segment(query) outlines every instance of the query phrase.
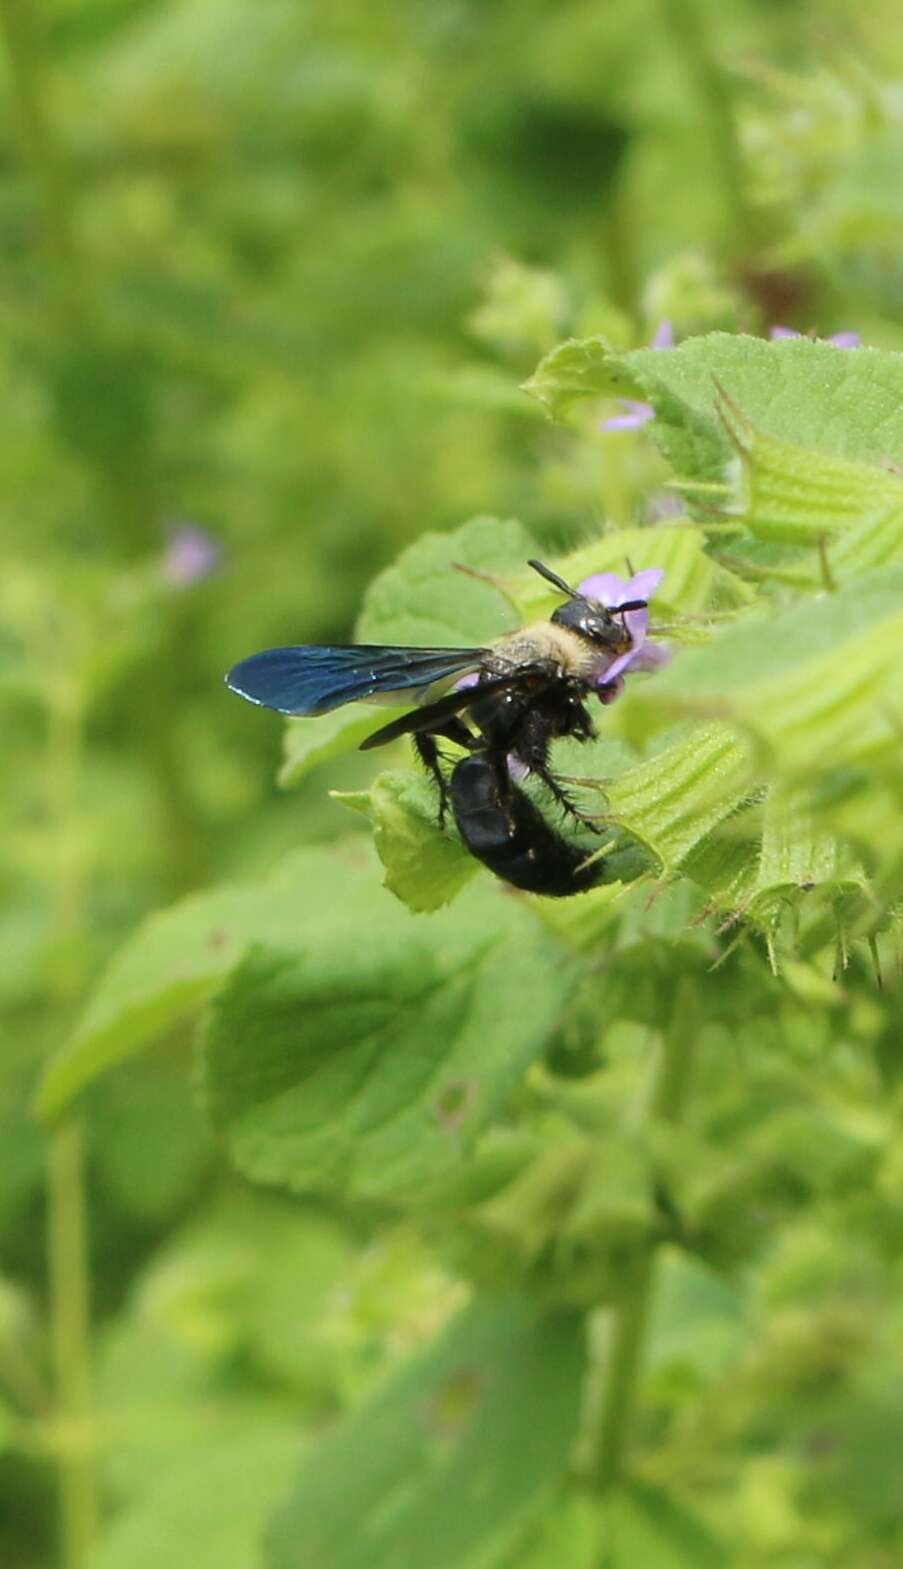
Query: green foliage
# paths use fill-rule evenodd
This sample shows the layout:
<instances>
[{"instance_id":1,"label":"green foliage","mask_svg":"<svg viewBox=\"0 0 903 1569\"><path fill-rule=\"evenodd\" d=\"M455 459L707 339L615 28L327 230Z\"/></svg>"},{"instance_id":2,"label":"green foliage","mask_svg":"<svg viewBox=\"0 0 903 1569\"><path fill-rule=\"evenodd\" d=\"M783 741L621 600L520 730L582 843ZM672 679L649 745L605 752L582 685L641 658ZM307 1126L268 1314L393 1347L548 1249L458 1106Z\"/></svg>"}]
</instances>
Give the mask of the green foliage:
<instances>
[{"instance_id":1,"label":"green foliage","mask_svg":"<svg viewBox=\"0 0 903 1569\"><path fill-rule=\"evenodd\" d=\"M870 348L854 352L823 342L802 339L769 343L752 337L719 333L691 339L674 350L639 349L625 354L613 353L601 338L569 341L543 359L526 388L558 417L582 399L621 395L643 397L653 404L658 420L655 428L679 474L686 463L685 478L694 479L728 454L729 434L719 427L712 411L719 381L748 422L782 441L837 457L875 463L893 463L903 449L903 416L900 412L901 372L898 356Z\"/></svg>"},{"instance_id":2,"label":"green foliage","mask_svg":"<svg viewBox=\"0 0 903 1569\"><path fill-rule=\"evenodd\" d=\"M162 1554L177 1569L190 1569L191 1565L242 1569L250 1562L266 1519L287 1484L298 1443L289 1423L273 1424L257 1413L253 1434L218 1445L196 1446L193 1460L176 1475L167 1480L153 1499L128 1511L111 1529L92 1561L100 1569L142 1569L159 1563Z\"/></svg>"},{"instance_id":3,"label":"green foliage","mask_svg":"<svg viewBox=\"0 0 903 1569\"><path fill-rule=\"evenodd\" d=\"M495 898L481 889L450 913L421 924L380 895L371 868L361 882L358 920L352 920L344 892L355 874L344 871L341 930L315 918L298 949L252 950L236 969L212 1012L205 1050L204 1089L214 1126L225 1134L237 1165L258 1180L285 1182L295 1189L373 1197L414 1195L419 1185L465 1160L477 1134L501 1107L526 1068L540 1052L574 982L570 968L527 911L516 912L500 926ZM320 897L329 899L334 889L326 882Z\"/></svg>"},{"instance_id":4,"label":"green foliage","mask_svg":"<svg viewBox=\"0 0 903 1569\"><path fill-rule=\"evenodd\" d=\"M582 1360L580 1320L570 1317L539 1318L529 1301L505 1296L468 1307L443 1336L380 1397L341 1428L303 1470L271 1531L267 1563L280 1569L319 1559L347 1569L365 1565L416 1564L426 1554L439 1566L496 1563L518 1529L541 1509L546 1495L562 1473L577 1423Z\"/></svg>"},{"instance_id":5,"label":"green foliage","mask_svg":"<svg viewBox=\"0 0 903 1569\"><path fill-rule=\"evenodd\" d=\"M248 946L268 939L277 945L287 929L299 933L298 922L306 916L309 926L328 933L330 910L334 923L344 924L351 906L343 900L342 911L336 911L331 895L337 874L333 859L313 853L288 862L261 886L220 890L190 898L151 920L139 930L110 968L68 1043L50 1065L41 1092L39 1107L45 1116L57 1115L75 1091L111 1065L136 1052L193 1011L217 989L239 961ZM323 901L320 906L312 896L318 886Z\"/></svg>"}]
</instances>

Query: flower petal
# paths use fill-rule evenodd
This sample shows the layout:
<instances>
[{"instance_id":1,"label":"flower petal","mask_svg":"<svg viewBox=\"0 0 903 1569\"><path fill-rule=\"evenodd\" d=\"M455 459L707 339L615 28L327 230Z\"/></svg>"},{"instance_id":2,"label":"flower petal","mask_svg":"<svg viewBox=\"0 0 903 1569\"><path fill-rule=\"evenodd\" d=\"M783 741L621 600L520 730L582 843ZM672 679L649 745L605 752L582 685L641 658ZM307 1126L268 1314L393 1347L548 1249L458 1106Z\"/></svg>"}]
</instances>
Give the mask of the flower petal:
<instances>
[{"instance_id":1,"label":"flower petal","mask_svg":"<svg viewBox=\"0 0 903 1569\"><path fill-rule=\"evenodd\" d=\"M169 530L163 562L163 573L166 580L173 587L186 588L207 578L218 569L222 553L220 545L206 530L192 523L175 525Z\"/></svg>"},{"instance_id":2,"label":"flower petal","mask_svg":"<svg viewBox=\"0 0 903 1569\"><path fill-rule=\"evenodd\" d=\"M669 646L646 640L636 652L634 661L631 667L632 671L652 671L660 668L671 661L673 657L673 651Z\"/></svg>"},{"instance_id":3,"label":"flower petal","mask_svg":"<svg viewBox=\"0 0 903 1569\"><path fill-rule=\"evenodd\" d=\"M621 674L630 668L639 651L635 647L618 656L617 656L601 675L597 677L596 684L597 688L606 686L617 679Z\"/></svg>"},{"instance_id":4,"label":"flower petal","mask_svg":"<svg viewBox=\"0 0 903 1569\"><path fill-rule=\"evenodd\" d=\"M645 642L648 626L649 614L646 608L638 610L625 612L623 618L624 623L632 639L634 648L641 646Z\"/></svg>"},{"instance_id":5,"label":"flower petal","mask_svg":"<svg viewBox=\"0 0 903 1569\"><path fill-rule=\"evenodd\" d=\"M651 347L658 349L670 349L674 347L675 339L673 324L669 319L665 318L659 322L651 341Z\"/></svg>"},{"instance_id":6,"label":"flower petal","mask_svg":"<svg viewBox=\"0 0 903 1569\"><path fill-rule=\"evenodd\" d=\"M653 407L647 403L633 400L621 399L618 400L625 412L619 415L612 416L602 421L599 428L604 431L620 431L640 428L655 417L655 412Z\"/></svg>"},{"instance_id":7,"label":"flower petal","mask_svg":"<svg viewBox=\"0 0 903 1569\"><path fill-rule=\"evenodd\" d=\"M632 577L626 584L622 599L622 603L635 599L647 599L652 597L663 579L665 574L663 569L644 569L636 573Z\"/></svg>"},{"instance_id":8,"label":"flower petal","mask_svg":"<svg viewBox=\"0 0 903 1569\"><path fill-rule=\"evenodd\" d=\"M612 572L595 574L583 580L577 587L577 592L586 597L594 599L609 608L614 608L623 600L630 597L625 594L625 581L617 574Z\"/></svg>"},{"instance_id":9,"label":"flower petal","mask_svg":"<svg viewBox=\"0 0 903 1569\"><path fill-rule=\"evenodd\" d=\"M854 348L861 345L861 334L854 330L845 330L830 335L825 339L821 340L841 348ZM776 340L795 338L801 338L805 335L793 329L776 325L769 328L769 339Z\"/></svg>"}]
</instances>

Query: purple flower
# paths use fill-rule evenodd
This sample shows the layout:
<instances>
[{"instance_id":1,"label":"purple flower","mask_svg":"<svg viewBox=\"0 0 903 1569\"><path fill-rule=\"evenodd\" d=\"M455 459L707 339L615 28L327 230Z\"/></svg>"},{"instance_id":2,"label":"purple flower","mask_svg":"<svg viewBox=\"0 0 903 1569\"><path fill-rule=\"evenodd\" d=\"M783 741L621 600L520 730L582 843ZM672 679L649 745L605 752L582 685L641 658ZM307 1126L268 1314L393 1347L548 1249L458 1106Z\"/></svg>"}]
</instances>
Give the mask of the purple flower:
<instances>
[{"instance_id":1,"label":"purple flower","mask_svg":"<svg viewBox=\"0 0 903 1569\"><path fill-rule=\"evenodd\" d=\"M647 640L649 615L647 608L625 612L623 619L632 640L632 647L624 653L616 656L596 678L596 686L600 701L607 704L615 700L623 692L623 676L629 671L655 670L668 662L671 656L670 649ZM617 610L620 605L639 599L650 599L664 577L663 569L643 569L627 580L612 572L594 574L578 584L578 592L598 601L609 609Z\"/></svg>"},{"instance_id":2,"label":"purple flower","mask_svg":"<svg viewBox=\"0 0 903 1569\"><path fill-rule=\"evenodd\" d=\"M665 318L660 321L652 338L651 347L658 349L672 349L675 345L675 336L672 322Z\"/></svg>"},{"instance_id":3,"label":"purple flower","mask_svg":"<svg viewBox=\"0 0 903 1569\"><path fill-rule=\"evenodd\" d=\"M168 532L167 544L163 560L163 576L172 587L181 588L189 587L209 577L218 567L221 556L221 548L215 539L203 529L193 524L182 524L171 528Z\"/></svg>"},{"instance_id":4,"label":"purple flower","mask_svg":"<svg viewBox=\"0 0 903 1569\"><path fill-rule=\"evenodd\" d=\"M855 331L842 331L829 336L825 341L839 348L855 348L861 344L861 335ZM769 337L772 341L791 339L797 339L806 336L798 331L781 325L775 325L769 328Z\"/></svg>"}]
</instances>

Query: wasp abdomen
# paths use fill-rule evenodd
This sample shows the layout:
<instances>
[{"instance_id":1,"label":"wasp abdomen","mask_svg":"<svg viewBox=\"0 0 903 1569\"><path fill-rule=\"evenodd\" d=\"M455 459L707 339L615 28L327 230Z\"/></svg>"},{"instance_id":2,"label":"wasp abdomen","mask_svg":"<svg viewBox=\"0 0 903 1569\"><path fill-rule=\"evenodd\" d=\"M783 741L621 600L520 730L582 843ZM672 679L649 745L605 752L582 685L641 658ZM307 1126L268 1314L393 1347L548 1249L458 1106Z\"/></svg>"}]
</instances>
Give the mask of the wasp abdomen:
<instances>
[{"instance_id":1,"label":"wasp abdomen","mask_svg":"<svg viewBox=\"0 0 903 1569\"><path fill-rule=\"evenodd\" d=\"M548 822L527 795L497 769L485 754L478 752L462 759L453 769L449 791L452 810L461 837L469 852L497 876L522 890L553 897L562 897L588 890L602 879L605 864L601 859L586 867L587 850L566 840Z\"/></svg>"}]
</instances>

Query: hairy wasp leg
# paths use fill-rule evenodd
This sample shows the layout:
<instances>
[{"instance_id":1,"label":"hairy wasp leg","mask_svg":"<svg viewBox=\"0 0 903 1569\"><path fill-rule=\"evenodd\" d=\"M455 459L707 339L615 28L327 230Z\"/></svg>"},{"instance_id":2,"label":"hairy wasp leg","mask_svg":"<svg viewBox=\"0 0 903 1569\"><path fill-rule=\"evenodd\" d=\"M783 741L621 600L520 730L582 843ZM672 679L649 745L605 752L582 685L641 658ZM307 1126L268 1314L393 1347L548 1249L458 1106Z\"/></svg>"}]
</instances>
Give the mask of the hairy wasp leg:
<instances>
[{"instance_id":1,"label":"hairy wasp leg","mask_svg":"<svg viewBox=\"0 0 903 1569\"><path fill-rule=\"evenodd\" d=\"M611 783L611 779L603 779L586 776L570 775L560 773L556 776L561 783L573 785L603 793L607 784Z\"/></svg>"},{"instance_id":2,"label":"hairy wasp leg","mask_svg":"<svg viewBox=\"0 0 903 1569\"><path fill-rule=\"evenodd\" d=\"M545 764L533 763L533 770L568 816L572 818L577 824L596 834L604 831L598 822L604 814L589 814L580 809L571 796Z\"/></svg>"},{"instance_id":3,"label":"hairy wasp leg","mask_svg":"<svg viewBox=\"0 0 903 1569\"><path fill-rule=\"evenodd\" d=\"M439 793L439 806L438 819L439 827L443 829L449 804L448 786L439 764L439 750L433 735L427 732L416 732L411 736L415 753L421 763L434 780Z\"/></svg>"},{"instance_id":4,"label":"hairy wasp leg","mask_svg":"<svg viewBox=\"0 0 903 1569\"><path fill-rule=\"evenodd\" d=\"M477 744L477 739L460 719L452 717L434 732L416 731L412 734L412 742L418 759L434 779L439 793L438 826L443 830L449 805L449 793L447 781L439 765L441 755L436 740L437 735L469 750Z\"/></svg>"}]
</instances>

